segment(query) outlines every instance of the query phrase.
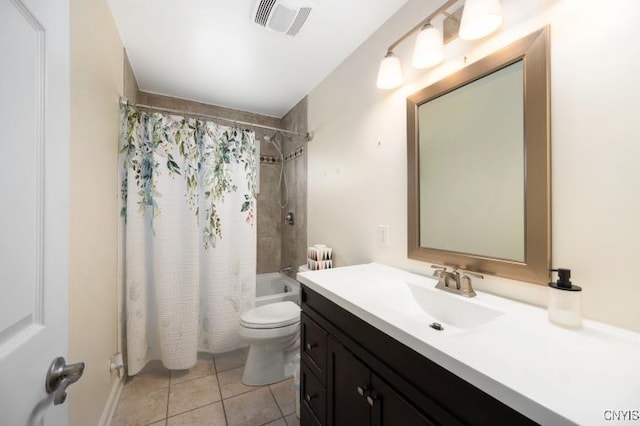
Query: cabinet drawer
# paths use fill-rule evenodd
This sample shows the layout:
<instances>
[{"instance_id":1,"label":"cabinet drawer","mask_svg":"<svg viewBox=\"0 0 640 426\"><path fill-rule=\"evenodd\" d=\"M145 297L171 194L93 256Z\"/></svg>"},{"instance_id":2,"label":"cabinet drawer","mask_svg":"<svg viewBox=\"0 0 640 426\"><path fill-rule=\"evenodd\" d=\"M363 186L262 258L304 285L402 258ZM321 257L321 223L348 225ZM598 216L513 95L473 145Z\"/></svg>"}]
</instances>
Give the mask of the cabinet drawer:
<instances>
[{"instance_id":1,"label":"cabinet drawer","mask_svg":"<svg viewBox=\"0 0 640 426\"><path fill-rule=\"evenodd\" d=\"M324 387L311 371L307 363L303 361L301 364L301 405L305 405L315 417L318 423L322 425L326 424L326 392Z\"/></svg>"},{"instance_id":2,"label":"cabinet drawer","mask_svg":"<svg viewBox=\"0 0 640 426\"><path fill-rule=\"evenodd\" d=\"M323 329L303 312L301 318L301 323L302 357L308 361L310 366L323 383L325 382L326 351L327 345L327 332Z\"/></svg>"},{"instance_id":3,"label":"cabinet drawer","mask_svg":"<svg viewBox=\"0 0 640 426\"><path fill-rule=\"evenodd\" d=\"M300 425L307 426L323 426L318 421L318 420L308 407L306 404L301 404L300 411Z\"/></svg>"}]
</instances>

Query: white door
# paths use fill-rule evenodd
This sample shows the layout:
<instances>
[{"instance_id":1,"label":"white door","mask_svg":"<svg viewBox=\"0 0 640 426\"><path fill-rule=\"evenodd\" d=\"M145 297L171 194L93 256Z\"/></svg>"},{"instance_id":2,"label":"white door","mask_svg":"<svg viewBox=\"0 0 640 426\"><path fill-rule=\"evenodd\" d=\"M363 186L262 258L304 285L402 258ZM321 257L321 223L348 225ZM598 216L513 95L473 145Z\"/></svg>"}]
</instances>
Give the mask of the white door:
<instances>
[{"instance_id":1,"label":"white door","mask_svg":"<svg viewBox=\"0 0 640 426\"><path fill-rule=\"evenodd\" d=\"M52 360L68 353L68 242L70 89L69 84L69 0L0 0L0 424L15 426L31 424L67 425L67 404L51 405L52 396L45 391L45 376Z\"/></svg>"}]
</instances>

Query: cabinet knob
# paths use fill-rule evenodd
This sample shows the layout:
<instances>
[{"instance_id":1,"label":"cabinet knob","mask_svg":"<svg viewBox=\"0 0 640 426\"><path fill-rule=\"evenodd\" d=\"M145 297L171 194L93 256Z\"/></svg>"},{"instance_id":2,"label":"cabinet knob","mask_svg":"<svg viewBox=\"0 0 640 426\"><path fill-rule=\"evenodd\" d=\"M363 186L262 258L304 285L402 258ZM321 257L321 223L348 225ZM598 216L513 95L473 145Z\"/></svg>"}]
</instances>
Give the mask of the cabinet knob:
<instances>
[{"instance_id":1,"label":"cabinet knob","mask_svg":"<svg viewBox=\"0 0 640 426\"><path fill-rule=\"evenodd\" d=\"M375 403L378 399L378 397L374 396L367 396L366 399L368 404L373 407Z\"/></svg>"},{"instance_id":2,"label":"cabinet knob","mask_svg":"<svg viewBox=\"0 0 640 426\"><path fill-rule=\"evenodd\" d=\"M361 396L364 396L365 392L369 389L365 386L364 387L358 386L356 389L358 394Z\"/></svg>"},{"instance_id":3,"label":"cabinet knob","mask_svg":"<svg viewBox=\"0 0 640 426\"><path fill-rule=\"evenodd\" d=\"M307 350L311 350L313 348L317 346L317 344L315 343L306 343L306 348Z\"/></svg>"},{"instance_id":4,"label":"cabinet knob","mask_svg":"<svg viewBox=\"0 0 640 426\"><path fill-rule=\"evenodd\" d=\"M318 395L314 394L306 394L305 399L308 403L314 398Z\"/></svg>"}]
</instances>

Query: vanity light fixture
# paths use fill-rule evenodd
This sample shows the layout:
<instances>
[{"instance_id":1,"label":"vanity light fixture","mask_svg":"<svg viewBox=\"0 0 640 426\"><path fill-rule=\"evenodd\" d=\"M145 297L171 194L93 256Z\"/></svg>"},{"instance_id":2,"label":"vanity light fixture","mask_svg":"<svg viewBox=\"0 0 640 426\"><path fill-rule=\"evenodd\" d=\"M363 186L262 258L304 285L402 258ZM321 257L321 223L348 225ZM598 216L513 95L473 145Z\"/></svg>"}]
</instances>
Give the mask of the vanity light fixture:
<instances>
[{"instance_id":1,"label":"vanity light fixture","mask_svg":"<svg viewBox=\"0 0 640 426\"><path fill-rule=\"evenodd\" d=\"M377 87L381 89L390 89L400 86L403 80L400 60L393 52L394 48L415 32L420 30L415 43L412 63L415 68L422 69L434 66L441 62L444 58L444 48L443 33L431 24L431 20L441 14L458 21L457 17L445 11L460 0L448 0L433 13L389 46L385 57L380 64L377 81ZM502 22L501 8L498 0L465 0L462 16L459 23L458 35L465 40L474 40L487 36L498 28ZM455 37L455 32L451 38Z\"/></svg>"},{"instance_id":2,"label":"vanity light fixture","mask_svg":"<svg viewBox=\"0 0 640 426\"><path fill-rule=\"evenodd\" d=\"M377 87L381 89L390 89L399 86L403 80L402 70L399 58L390 50L387 53L385 57L381 62L379 69L377 80Z\"/></svg>"},{"instance_id":3,"label":"vanity light fixture","mask_svg":"<svg viewBox=\"0 0 640 426\"><path fill-rule=\"evenodd\" d=\"M501 8L499 0L466 0L464 7L459 30L459 36L465 40L475 40L487 36L498 28L502 23L502 19Z\"/></svg>"},{"instance_id":4,"label":"vanity light fixture","mask_svg":"<svg viewBox=\"0 0 640 426\"><path fill-rule=\"evenodd\" d=\"M444 58L444 50L443 35L440 30L427 23L420 32L417 37L415 43L412 63L415 68L422 69L434 66L441 62Z\"/></svg>"}]
</instances>

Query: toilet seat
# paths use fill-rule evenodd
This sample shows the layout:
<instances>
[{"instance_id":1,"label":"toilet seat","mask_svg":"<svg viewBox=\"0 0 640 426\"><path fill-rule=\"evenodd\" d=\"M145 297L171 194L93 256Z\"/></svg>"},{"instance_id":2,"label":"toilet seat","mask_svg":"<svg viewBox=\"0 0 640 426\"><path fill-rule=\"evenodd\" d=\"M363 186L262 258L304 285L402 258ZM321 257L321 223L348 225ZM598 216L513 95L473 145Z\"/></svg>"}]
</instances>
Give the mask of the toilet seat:
<instances>
[{"instance_id":1,"label":"toilet seat","mask_svg":"<svg viewBox=\"0 0 640 426\"><path fill-rule=\"evenodd\" d=\"M268 329L284 327L294 324L300 321L300 309L298 305L290 301L273 303L254 308L242 314L240 323L242 327L257 329Z\"/></svg>"}]
</instances>

